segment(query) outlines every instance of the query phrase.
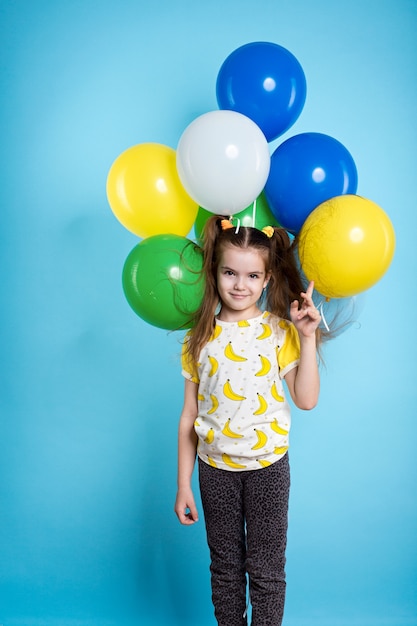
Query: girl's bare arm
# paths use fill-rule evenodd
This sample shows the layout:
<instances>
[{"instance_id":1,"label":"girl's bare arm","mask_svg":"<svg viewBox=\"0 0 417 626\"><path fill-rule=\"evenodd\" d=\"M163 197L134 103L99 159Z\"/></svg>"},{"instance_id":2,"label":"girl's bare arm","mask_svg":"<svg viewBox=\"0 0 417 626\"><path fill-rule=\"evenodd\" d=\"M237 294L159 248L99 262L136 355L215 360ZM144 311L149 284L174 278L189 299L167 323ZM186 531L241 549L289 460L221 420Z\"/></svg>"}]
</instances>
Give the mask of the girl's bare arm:
<instances>
[{"instance_id":1,"label":"girl's bare arm","mask_svg":"<svg viewBox=\"0 0 417 626\"><path fill-rule=\"evenodd\" d=\"M291 305L291 318L299 334L301 351L299 365L288 373L285 379L292 398L298 408L309 410L315 407L319 398L320 383L317 359L316 330L321 320L319 312L314 305L312 298L314 283L311 281L306 291L300 294L302 298L302 303L300 309L298 301L294 301Z\"/></svg>"},{"instance_id":2,"label":"girl's bare arm","mask_svg":"<svg viewBox=\"0 0 417 626\"><path fill-rule=\"evenodd\" d=\"M197 397L198 385L186 379L184 394L184 403L179 423L178 438L178 477L177 482L178 488L174 510L180 522L185 525L190 525L198 521L198 514L191 486L191 481L195 463L197 444L197 436L194 429L194 424L198 411Z\"/></svg>"}]
</instances>

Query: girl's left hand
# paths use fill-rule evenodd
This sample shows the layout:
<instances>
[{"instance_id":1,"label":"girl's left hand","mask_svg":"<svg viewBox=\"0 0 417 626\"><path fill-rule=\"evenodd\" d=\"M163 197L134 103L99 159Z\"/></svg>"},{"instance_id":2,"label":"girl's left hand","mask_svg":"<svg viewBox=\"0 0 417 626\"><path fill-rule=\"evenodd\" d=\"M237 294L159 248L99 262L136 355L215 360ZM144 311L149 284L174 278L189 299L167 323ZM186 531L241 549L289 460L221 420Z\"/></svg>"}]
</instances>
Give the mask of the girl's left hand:
<instances>
[{"instance_id":1,"label":"girl's left hand","mask_svg":"<svg viewBox=\"0 0 417 626\"><path fill-rule=\"evenodd\" d=\"M316 330L320 323L321 319L320 313L314 305L312 298L314 287L314 281L311 281L306 291L301 293L302 301L300 308L298 299L292 302L290 308L290 312L291 320L300 334L306 337L314 335Z\"/></svg>"}]
</instances>

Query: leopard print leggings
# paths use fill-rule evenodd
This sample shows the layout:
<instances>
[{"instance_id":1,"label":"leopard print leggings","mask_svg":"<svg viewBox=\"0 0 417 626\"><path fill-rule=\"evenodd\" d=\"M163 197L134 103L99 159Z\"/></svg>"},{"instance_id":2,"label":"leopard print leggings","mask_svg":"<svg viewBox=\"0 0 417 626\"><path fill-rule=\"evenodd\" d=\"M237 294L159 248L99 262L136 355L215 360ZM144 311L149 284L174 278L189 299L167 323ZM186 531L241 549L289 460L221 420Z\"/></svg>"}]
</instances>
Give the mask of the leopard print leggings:
<instances>
[{"instance_id":1,"label":"leopard print leggings","mask_svg":"<svg viewBox=\"0 0 417 626\"><path fill-rule=\"evenodd\" d=\"M285 557L290 479L288 454L270 466L256 470L235 472L214 468L199 459L199 481L211 561L212 597L218 626L247 626L246 607L246 573L249 578L249 590L252 609L252 626L281 626L285 599Z\"/></svg>"}]
</instances>

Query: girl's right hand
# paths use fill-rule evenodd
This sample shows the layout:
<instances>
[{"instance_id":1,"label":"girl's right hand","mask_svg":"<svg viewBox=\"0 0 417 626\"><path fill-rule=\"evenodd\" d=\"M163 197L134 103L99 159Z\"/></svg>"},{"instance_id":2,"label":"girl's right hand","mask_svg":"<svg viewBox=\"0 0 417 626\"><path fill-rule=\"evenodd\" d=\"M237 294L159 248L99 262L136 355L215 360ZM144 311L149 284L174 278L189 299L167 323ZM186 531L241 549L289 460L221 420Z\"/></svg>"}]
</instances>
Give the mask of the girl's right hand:
<instances>
[{"instance_id":1,"label":"girl's right hand","mask_svg":"<svg viewBox=\"0 0 417 626\"><path fill-rule=\"evenodd\" d=\"M316 330L320 323L321 317L319 312L313 303L312 296L314 288L314 281L310 281L306 292L301 292L302 302L300 309L298 300L292 301L290 309L290 314L291 320L301 336L309 337L310 336L315 336Z\"/></svg>"},{"instance_id":2,"label":"girl's right hand","mask_svg":"<svg viewBox=\"0 0 417 626\"><path fill-rule=\"evenodd\" d=\"M186 525L191 525L198 521L198 514L193 494L191 488L178 488L177 495L174 510L181 524Z\"/></svg>"}]
</instances>

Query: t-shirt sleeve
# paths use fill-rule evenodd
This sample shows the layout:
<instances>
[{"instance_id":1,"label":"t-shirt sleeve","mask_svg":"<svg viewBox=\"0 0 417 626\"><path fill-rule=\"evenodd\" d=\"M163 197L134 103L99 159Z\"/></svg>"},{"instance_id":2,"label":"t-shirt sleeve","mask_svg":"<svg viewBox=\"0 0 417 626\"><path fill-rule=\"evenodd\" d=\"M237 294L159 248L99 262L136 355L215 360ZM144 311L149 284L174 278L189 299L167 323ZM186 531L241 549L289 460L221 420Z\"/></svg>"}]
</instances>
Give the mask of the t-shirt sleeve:
<instances>
[{"instance_id":1,"label":"t-shirt sleeve","mask_svg":"<svg viewBox=\"0 0 417 626\"><path fill-rule=\"evenodd\" d=\"M182 374L185 378L193 382L198 384L199 382L197 367L190 355L187 348L188 346L189 333L186 334L182 347L181 358Z\"/></svg>"},{"instance_id":2,"label":"t-shirt sleeve","mask_svg":"<svg viewBox=\"0 0 417 626\"><path fill-rule=\"evenodd\" d=\"M288 372L299 364L300 354L300 344L298 332L293 324L284 320L280 322L280 327L285 329L285 334L283 344L278 350L278 362L281 379L285 377Z\"/></svg>"}]
</instances>

